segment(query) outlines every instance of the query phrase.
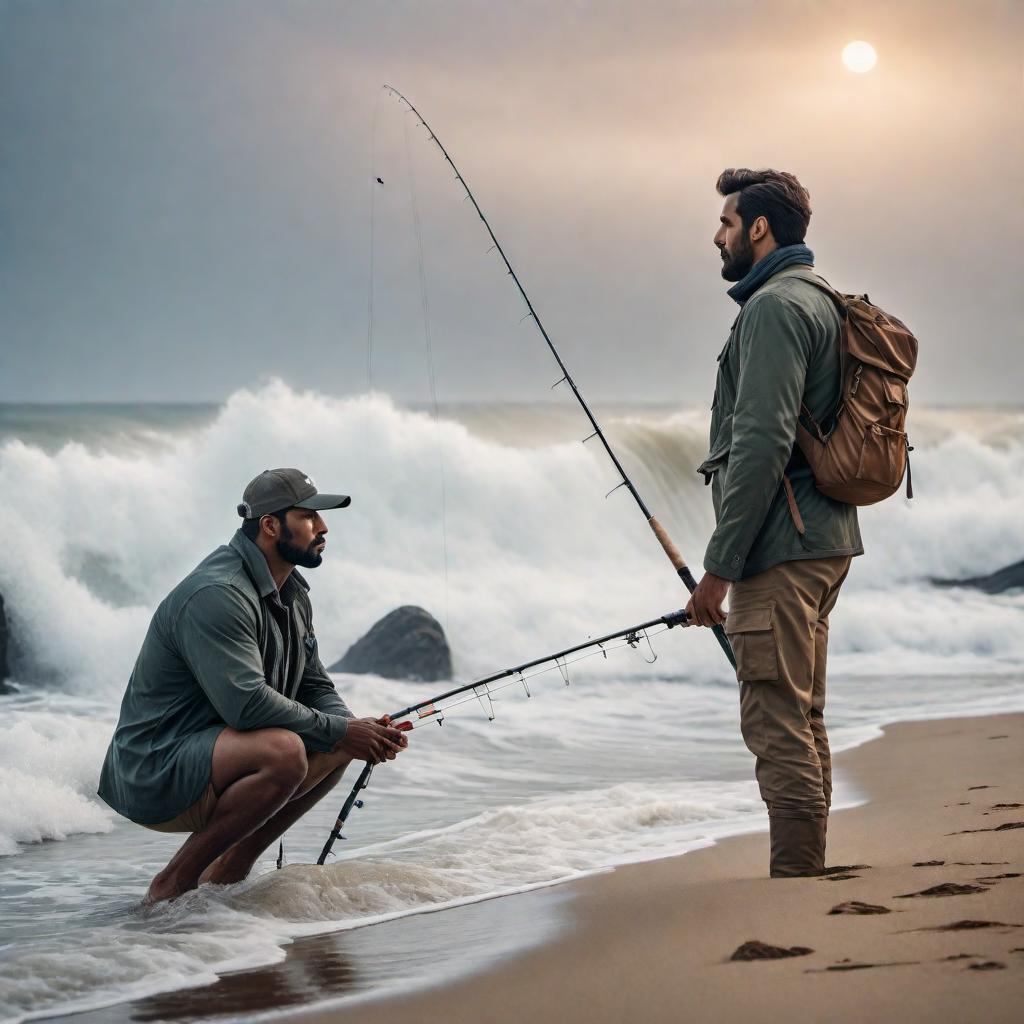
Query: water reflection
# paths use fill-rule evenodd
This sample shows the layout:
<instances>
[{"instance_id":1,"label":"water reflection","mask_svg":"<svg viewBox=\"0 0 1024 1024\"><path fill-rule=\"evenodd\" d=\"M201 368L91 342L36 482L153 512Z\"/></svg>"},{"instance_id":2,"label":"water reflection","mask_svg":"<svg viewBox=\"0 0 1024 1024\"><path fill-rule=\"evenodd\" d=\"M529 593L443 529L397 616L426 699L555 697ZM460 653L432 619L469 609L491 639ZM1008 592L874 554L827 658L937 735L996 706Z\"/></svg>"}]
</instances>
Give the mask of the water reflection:
<instances>
[{"instance_id":1,"label":"water reflection","mask_svg":"<svg viewBox=\"0 0 1024 1024\"><path fill-rule=\"evenodd\" d=\"M463 974L481 970L514 953L549 940L566 923L565 905L573 896L564 886L489 900L482 903L414 916L353 930L300 939L284 949L284 961L273 966L225 974L215 984L155 995L112 1007L51 1020L68 1024L141 1024L158 1021L177 1022L250 1019L256 1013L312 1006L317 1003L433 984Z\"/></svg>"}]
</instances>

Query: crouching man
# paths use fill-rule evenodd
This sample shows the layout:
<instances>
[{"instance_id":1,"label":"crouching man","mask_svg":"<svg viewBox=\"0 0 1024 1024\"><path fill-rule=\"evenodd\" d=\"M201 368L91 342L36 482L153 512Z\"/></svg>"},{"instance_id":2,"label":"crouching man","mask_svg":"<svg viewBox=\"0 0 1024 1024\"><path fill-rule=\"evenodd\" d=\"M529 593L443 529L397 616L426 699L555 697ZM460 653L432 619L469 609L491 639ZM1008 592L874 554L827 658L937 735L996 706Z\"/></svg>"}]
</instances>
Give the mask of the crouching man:
<instances>
[{"instance_id":1,"label":"crouching man","mask_svg":"<svg viewBox=\"0 0 1024 1024\"><path fill-rule=\"evenodd\" d=\"M318 655L307 583L294 567L313 568L321 564L328 530L320 512L350 505L349 496L319 493L307 475L293 468L264 471L249 484L237 509L245 521L228 544L214 551L171 591L155 612L122 701L120 717L100 774L99 796L120 814L155 831L192 833L148 888L147 903L174 898L206 881L224 885L245 879L261 853L335 786L351 759L377 763L393 757L408 744L403 733L386 719L355 719L331 681Z\"/></svg>"}]
</instances>

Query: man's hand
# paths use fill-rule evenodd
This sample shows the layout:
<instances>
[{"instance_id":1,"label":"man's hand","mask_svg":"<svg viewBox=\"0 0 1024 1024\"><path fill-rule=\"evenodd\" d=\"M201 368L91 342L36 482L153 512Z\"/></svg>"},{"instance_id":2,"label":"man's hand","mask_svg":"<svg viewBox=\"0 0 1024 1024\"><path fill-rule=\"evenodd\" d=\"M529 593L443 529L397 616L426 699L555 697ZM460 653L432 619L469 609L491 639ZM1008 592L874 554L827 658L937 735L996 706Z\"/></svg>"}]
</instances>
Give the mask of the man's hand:
<instances>
[{"instance_id":1,"label":"man's hand","mask_svg":"<svg viewBox=\"0 0 1024 1024\"><path fill-rule=\"evenodd\" d=\"M404 722L395 728L390 725L390 717L386 715L378 719L366 718L349 720L345 737L335 748L344 752L354 759L367 761L372 764L378 764L386 760L393 760L399 752L409 744L404 732L411 728L411 722Z\"/></svg>"},{"instance_id":2,"label":"man's hand","mask_svg":"<svg viewBox=\"0 0 1024 1024\"><path fill-rule=\"evenodd\" d=\"M711 626L723 624L726 620L726 615L721 606L728 592L730 581L707 572L699 582L686 607L690 625Z\"/></svg>"}]
</instances>

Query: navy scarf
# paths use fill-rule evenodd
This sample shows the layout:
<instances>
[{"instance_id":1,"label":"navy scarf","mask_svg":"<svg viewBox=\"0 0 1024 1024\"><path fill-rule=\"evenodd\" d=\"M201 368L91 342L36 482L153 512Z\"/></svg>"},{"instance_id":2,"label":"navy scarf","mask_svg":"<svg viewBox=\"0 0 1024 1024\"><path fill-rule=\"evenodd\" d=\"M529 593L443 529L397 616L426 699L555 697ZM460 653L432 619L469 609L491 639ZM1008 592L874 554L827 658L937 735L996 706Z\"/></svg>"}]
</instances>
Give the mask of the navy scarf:
<instances>
[{"instance_id":1,"label":"navy scarf","mask_svg":"<svg viewBox=\"0 0 1024 1024\"><path fill-rule=\"evenodd\" d=\"M792 265L804 265L813 266L814 262L813 252L805 245L801 243L777 248L757 262L745 276L728 290L727 294L738 303L742 305L770 278L780 271Z\"/></svg>"}]
</instances>

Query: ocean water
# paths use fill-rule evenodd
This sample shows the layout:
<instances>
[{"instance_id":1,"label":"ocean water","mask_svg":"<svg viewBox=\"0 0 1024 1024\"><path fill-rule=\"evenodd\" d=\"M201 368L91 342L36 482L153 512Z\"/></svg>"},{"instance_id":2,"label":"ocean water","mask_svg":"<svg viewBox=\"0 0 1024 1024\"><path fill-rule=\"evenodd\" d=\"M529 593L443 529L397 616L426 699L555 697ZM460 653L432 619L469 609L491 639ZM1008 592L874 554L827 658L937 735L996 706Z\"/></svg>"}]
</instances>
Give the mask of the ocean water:
<instances>
[{"instance_id":1,"label":"ocean water","mask_svg":"<svg viewBox=\"0 0 1024 1024\"><path fill-rule=\"evenodd\" d=\"M476 703L415 731L408 754L377 771L336 858L322 870L312 866L345 793L343 786L287 835L287 869L266 862L243 885L201 890L169 906L140 910L144 887L181 841L123 822L93 795L128 673L153 609L172 585L237 527L233 508L247 479L266 466L299 464L324 488L353 494L353 506L331 516L325 565L309 574L322 653L333 661L379 617L403 602L425 605L447 626L459 679L468 679L673 610L686 596L625 490L604 498L617 481L600 449L579 444L581 417L570 405L449 407L438 424L379 395L339 399L271 384L256 392L238 392L222 407L0 407L0 522L6 542L0 582L13 632L15 692L0 701L0 1021L32 1020L212 982L227 971L280 961L294 937L341 930L554 883L621 863L681 852L760 825L764 817L738 731L735 681L708 632L673 629L640 646L573 664L568 688L557 671L497 693L493 723ZM1024 595L935 588L929 577L983 574L1023 556L1024 412L913 410L915 501L894 498L861 514L868 557L856 560L832 621L829 722L837 749L868 740L889 720L1024 710ZM641 492L695 566L712 527L710 498L694 471L707 445L705 411L622 407L598 411ZM357 714L380 714L431 694L431 686L338 674L336 683ZM434 950L433 975L462 968L466 950L444 945L443 928ZM379 975L416 980L399 944ZM859 794L840 786L839 802L854 803Z\"/></svg>"}]
</instances>

